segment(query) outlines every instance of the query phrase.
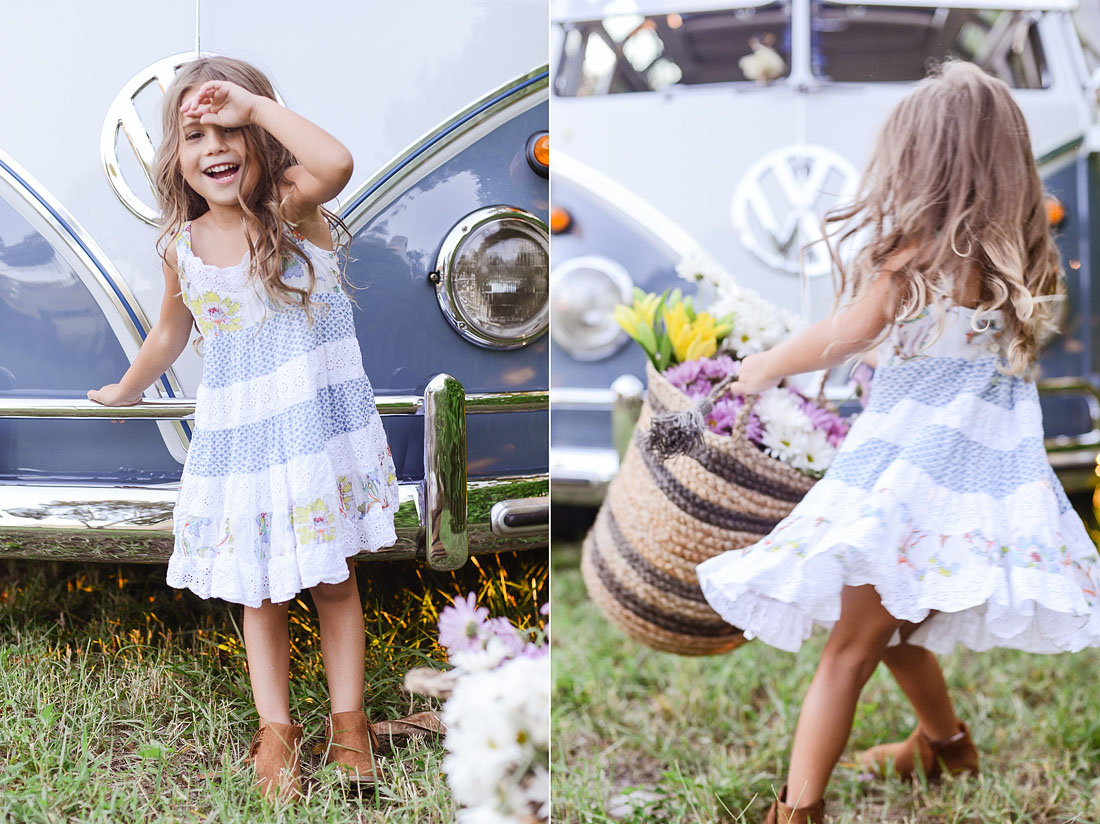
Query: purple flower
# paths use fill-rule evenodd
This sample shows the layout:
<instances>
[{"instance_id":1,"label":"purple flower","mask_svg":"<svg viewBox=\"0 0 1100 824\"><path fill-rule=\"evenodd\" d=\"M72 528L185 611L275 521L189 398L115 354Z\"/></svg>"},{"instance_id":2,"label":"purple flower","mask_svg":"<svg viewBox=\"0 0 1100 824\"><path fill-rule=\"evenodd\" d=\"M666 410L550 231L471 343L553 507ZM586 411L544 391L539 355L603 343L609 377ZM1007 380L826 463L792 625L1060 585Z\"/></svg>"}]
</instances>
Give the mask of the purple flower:
<instances>
[{"instance_id":1,"label":"purple flower","mask_svg":"<svg viewBox=\"0 0 1100 824\"><path fill-rule=\"evenodd\" d=\"M681 389L690 397L695 400L708 396L713 387L711 383L703 377Z\"/></svg>"},{"instance_id":2,"label":"purple flower","mask_svg":"<svg viewBox=\"0 0 1100 824\"><path fill-rule=\"evenodd\" d=\"M665 377L676 387L683 390L690 384L696 381L699 377L702 369L700 360L686 362L669 368L664 373Z\"/></svg>"},{"instance_id":3,"label":"purple flower","mask_svg":"<svg viewBox=\"0 0 1100 824\"><path fill-rule=\"evenodd\" d=\"M480 648L480 636L483 624L488 615L488 608L476 607L476 596L471 591L464 600L461 596L455 596L453 605L443 609L438 622L439 634L439 643L450 652L470 650Z\"/></svg>"},{"instance_id":4,"label":"purple flower","mask_svg":"<svg viewBox=\"0 0 1100 824\"><path fill-rule=\"evenodd\" d=\"M874 368L867 363L860 361L852 370L850 376L850 380L856 384L856 393L860 400L862 406L865 407L869 401L872 382L874 372Z\"/></svg>"},{"instance_id":5,"label":"purple flower","mask_svg":"<svg viewBox=\"0 0 1100 824\"><path fill-rule=\"evenodd\" d=\"M519 657L538 659L546 656L549 652L549 647L545 645L538 645L534 643L527 643L524 647Z\"/></svg>"},{"instance_id":6,"label":"purple flower","mask_svg":"<svg viewBox=\"0 0 1100 824\"><path fill-rule=\"evenodd\" d=\"M820 406L815 402L792 390L792 394L800 401L802 408L808 416L814 428L822 431L826 434L827 440L832 446L839 446L847 434L849 427L847 421L836 413Z\"/></svg>"},{"instance_id":7,"label":"purple flower","mask_svg":"<svg viewBox=\"0 0 1100 824\"><path fill-rule=\"evenodd\" d=\"M743 405L744 399L740 396L732 399L726 396L717 401L707 419L708 428L715 433L727 435L731 434L738 412Z\"/></svg>"},{"instance_id":8,"label":"purple flower","mask_svg":"<svg viewBox=\"0 0 1100 824\"><path fill-rule=\"evenodd\" d=\"M505 617L495 617L488 620L483 627L502 642L506 651L506 657L510 658L518 656L524 651L525 639L511 622Z\"/></svg>"},{"instance_id":9,"label":"purple flower","mask_svg":"<svg viewBox=\"0 0 1100 824\"><path fill-rule=\"evenodd\" d=\"M714 358L704 358L699 360L701 374L716 383L729 376L738 373L739 363L727 355L721 355Z\"/></svg>"}]
</instances>

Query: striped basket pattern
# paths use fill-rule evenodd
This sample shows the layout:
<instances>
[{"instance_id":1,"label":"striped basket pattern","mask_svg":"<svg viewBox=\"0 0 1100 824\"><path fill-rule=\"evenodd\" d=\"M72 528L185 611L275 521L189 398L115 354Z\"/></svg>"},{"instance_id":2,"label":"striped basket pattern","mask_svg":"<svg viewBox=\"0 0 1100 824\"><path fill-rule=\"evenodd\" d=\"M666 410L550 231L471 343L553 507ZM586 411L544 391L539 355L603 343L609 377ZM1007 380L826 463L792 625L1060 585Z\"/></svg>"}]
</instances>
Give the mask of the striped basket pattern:
<instances>
[{"instance_id":1,"label":"striped basket pattern","mask_svg":"<svg viewBox=\"0 0 1100 824\"><path fill-rule=\"evenodd\" d=\"M648 390L631 444L583 546L582 572L591 598L607 617L631 637L655 649L685 655L719 654L736 648L745 641L742 631L724 622L705 601L694 568L703 561L725 551L751 545L770 532L815 483L813 479L760 451L743 436L751 405L744 406L731 437L704 431L701 443L686 454L676 455L663 462L642 447L654 415L690 409L694 402L647 363Z\"/></svg>"}]
</instances>

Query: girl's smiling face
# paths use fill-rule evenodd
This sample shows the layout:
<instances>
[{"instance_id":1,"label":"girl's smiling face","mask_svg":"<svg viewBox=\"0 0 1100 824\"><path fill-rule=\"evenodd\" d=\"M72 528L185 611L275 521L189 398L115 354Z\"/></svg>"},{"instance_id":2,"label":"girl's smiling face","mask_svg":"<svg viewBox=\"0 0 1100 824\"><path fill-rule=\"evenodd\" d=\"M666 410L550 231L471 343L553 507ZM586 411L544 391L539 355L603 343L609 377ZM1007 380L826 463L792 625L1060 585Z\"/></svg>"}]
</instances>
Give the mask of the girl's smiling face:
<instances>
[{"instance_id":1,"label":"girl's smiling face","mask_svg":"<svg viewBox=\"0 0 1100 824\"><path fill-rule=\"evenodd\" d=\"M242 128L226 128L212 124L202 124L197 118L180 115L179 159L180 169L187 184L211 206L236 206L238 202L238 190L244 198L255 183L248 165L248 148Z\"/></svg>"}]
</instances>

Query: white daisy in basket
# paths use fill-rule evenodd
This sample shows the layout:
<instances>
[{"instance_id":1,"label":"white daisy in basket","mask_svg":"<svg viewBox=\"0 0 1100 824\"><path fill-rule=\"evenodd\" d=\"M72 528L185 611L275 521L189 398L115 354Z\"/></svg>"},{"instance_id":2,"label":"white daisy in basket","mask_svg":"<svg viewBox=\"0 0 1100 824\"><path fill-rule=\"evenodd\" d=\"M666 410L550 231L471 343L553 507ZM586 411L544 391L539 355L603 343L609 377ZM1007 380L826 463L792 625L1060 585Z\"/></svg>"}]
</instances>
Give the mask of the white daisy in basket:
<instances>
[{"instance_id":1,"label":"white daisy in basket","mask_svg":"<svg viewBox=\"0 0 1100 824\"><path fill-rule=\"evenodd\" d=\"M733 329L721 343L721 350L734 353L739 358L768 349L780 341L796 324L794 318L753 290L738 285L734 278L713 258L701 251L697 251L682 260L675 268L682 279L710 288L715 296L708 308L709 312L717 317L733 316ZM700 288L701 296L707 290Z\"/></svg>"}]
</instances>

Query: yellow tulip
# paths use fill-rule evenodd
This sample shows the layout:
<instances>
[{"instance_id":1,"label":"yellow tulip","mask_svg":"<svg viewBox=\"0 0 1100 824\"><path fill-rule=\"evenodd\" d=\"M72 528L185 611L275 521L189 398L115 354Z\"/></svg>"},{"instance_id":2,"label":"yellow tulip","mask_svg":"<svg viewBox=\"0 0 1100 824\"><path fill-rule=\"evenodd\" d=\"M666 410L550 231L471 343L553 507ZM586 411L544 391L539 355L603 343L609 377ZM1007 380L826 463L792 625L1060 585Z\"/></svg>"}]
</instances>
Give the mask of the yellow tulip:
<instances>
[{"instance_id":1,"label":"yellow tulip","mask_svg":"<svg viewBox=\"0 0 1100 824\"><path fill-rule=\"evenodd\" d=\"M702 312L697 314L694 321L690 319L688 308L682 301L665 311L664 318L674 352L678 361L683 362L714 355L717 350L718 326L714 317L708 313Z\"/></svg>"},{"instance_id":2,"label":"yellow tulip","mask_svg":"<svg viewBox=\"0 0 1100 824\"><path fill-rule=\"evenodd\" d=\"M655 322L657 309L661 302L661 296L649 292L641 302L636 304L638 314L651 328Z\"/></svg>"},{"instance_id":3,"label":"yellow tulip","mask_svg":"<svg viewBox=\"0 0 1100 824\"><path fill-rule=\"evenodd\" d=\"M717 350L717 340L713 335L707 336L700 334L696 334L689 345L683 360L688 361L713 356Z\"/></svg>"},{"instance_id":4,"label":"yellow tulip","mask_svg":"<svg viewBox=\"0 0 1100 824\"><path fill-rule=\"evenodd\" d=\"M636 309L621 304L614 307L613 316L616 321L631 338L635 338L638 320L638 314Z\"/></svg>"}]
</instances>

